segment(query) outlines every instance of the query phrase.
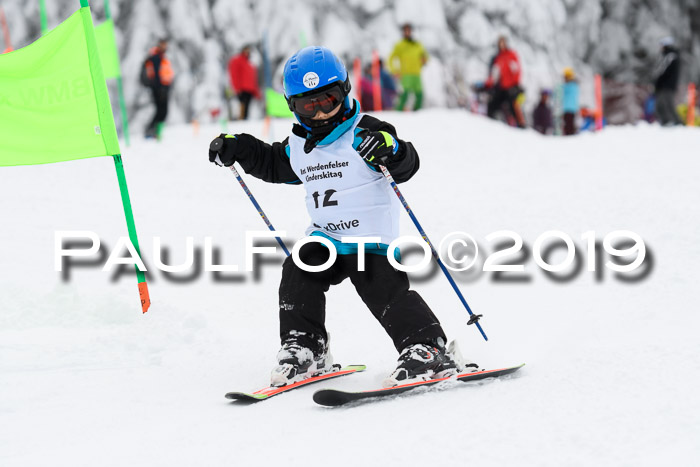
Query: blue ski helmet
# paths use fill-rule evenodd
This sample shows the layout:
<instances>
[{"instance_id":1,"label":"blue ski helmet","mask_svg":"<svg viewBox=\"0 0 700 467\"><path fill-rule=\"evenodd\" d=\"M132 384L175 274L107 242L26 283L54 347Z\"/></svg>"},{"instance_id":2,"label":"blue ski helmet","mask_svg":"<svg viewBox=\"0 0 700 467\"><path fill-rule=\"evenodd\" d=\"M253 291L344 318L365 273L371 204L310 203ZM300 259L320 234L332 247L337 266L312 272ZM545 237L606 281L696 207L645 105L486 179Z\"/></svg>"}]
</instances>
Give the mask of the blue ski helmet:
<instances>
[{"instance_id":1,"label":"blue ski helmet","mask_svg":"<svg viewBox=\"0 0 700 467\"><path fill-rule=\"evenodd\" d=\"M347 97L351 87L346 68L340 59L327 48L316 46L310 46L300 50L289 58L284 67L283 77L284 91L290 110L299 116L310 117L306 115L300 115L301 106L294 106L294 98L316 96L332 89L332 95L338 95L348 108L349 104ZM307 107L311 105L309 110L313 111L317 108L321 108L319 103L309 103L307 98Z\"/></svg>"}]
</instances>

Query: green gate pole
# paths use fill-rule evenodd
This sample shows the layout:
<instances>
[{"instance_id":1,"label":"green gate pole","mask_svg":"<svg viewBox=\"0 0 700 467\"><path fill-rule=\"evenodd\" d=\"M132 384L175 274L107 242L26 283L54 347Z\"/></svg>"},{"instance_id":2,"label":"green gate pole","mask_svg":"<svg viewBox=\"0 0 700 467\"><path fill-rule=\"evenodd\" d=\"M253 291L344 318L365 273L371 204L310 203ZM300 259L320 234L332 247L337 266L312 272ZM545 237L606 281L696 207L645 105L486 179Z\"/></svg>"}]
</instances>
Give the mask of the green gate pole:
<instances>
[{"instance_id":1,"label":"green gate pole","mask_svg":"<svg viewBox=\"0 0 700 467\"><path fill-rule=\"evenodd\" d=\"M129 129L128 123L128 119L125 100L123 92L123 84L121 74L117 79L118 92L119 98L120 112L122 117L124 137L127 148L130 144Z\"/></svg>"},{"instance_id":2,"label":"green gate pole","mask_svg":"<svg viewBox=\"0 0 700 467\"><path fill-rule=\"evenodd\" d=\"M129 234L129 238L137 253L141 258L140 248L136 231L130 199L123 166L121 154L115 154L112 152L118 179L121 197ZM92 77L94 82L103 83L104 102L103 106L110 109L108 116L103 117L111 119L111 127L114 127L113 118L105 81L97 50L97 46L91 17L89 15L83 16L87 45L89 53L97 58L97 63L90 63ZM145 275L135 264L139 292L143 314L146 313L150 305L150 299ZM118 148L118 143L115 130L111 141L109 145L113 150ZM82 8L89 8L88 0L80 0L80 4ZM106 127L101 116L100 118L101 127ZM100 102L98 99L98 107Z\"/></svg>"},{"instance_id":3,"label":"green gate pole","mask_svg":"<svg viewBox=\"0 0 700 467\"><path fill-rule=\"evenodd\" d=\"M141 253L136 230L125 174L122 161L121 155L115 155L113 157L117 174L123 206L128 228L129 238L137 253L141 258ZM143 313L146 313L150 305L150 299L144 272L135 265L139 292Z\"/></svg>"},{"instance_id":4,"label":"green gate pole","mask_svg":"<svg viewBox=\"0 0 700 467\"><path fill-rule=\"evenodd\" d=\"M123 88L123 82L120 69L119 75L116 79L117 83L120 111L125 142L128 148L130 144L130 140L128 122L128 117L124 95ZM105 17L107 20L112 19L109 0L104 0ZM119 57L119 52L117 49L117 57Z\"/></svg>"},{"instance_id":5,"label":"green gate pole","mask_svg":"<svg viewBox=\"0 0 700 467\"><path fill-rule=\"evenodd\" d=\"M45 0L39 0L40 13L40 17L41 31L43 36L47 31L48 27L47 22L47 15L46 11Z\"/></svg>"}]
</instances>

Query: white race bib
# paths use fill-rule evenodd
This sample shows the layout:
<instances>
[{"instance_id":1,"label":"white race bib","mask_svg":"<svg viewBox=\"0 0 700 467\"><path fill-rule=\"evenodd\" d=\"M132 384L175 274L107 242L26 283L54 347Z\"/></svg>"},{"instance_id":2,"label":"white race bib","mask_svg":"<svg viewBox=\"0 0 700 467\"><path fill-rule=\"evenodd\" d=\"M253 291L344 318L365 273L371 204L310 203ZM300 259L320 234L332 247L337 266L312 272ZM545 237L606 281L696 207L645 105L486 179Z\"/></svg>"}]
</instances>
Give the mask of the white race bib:
<instances>
[{"instance_id":1,"label":"white race bib","mask_svg":"<svg viewBox=\"0 0 700 467\"><path fill-rule=\"evenodd\" d=\"M399 234L400 203L390 185L381 173L370 168L353 148L354 130L363 115L359 114L354 125L334 142L328 145L315 147L308 155L304 151L305 140L293 134L289 137L291 167L302 182L306 190L306 206L311 219L311 224L306 231L307 235L314 231L319 231L337 240L343 237L381 237L381 243L390 244Z\"/></svg>"}]
</instances>

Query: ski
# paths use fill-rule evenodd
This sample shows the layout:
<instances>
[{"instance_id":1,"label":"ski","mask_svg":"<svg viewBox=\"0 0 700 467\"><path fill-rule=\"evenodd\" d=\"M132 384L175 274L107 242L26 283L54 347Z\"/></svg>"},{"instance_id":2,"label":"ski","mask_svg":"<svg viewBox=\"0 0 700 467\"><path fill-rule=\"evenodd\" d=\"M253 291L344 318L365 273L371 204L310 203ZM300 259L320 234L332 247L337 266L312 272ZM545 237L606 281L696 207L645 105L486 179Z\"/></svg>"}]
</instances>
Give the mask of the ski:
<instances>
[{"instance_id":1,"label":"ski","mask_svg":"<svg viewBox=\"0 0 700 467\"><path fill-rule=\"evenodd\" d=\"M308 378L298 382L289 385L278 387L267 387L251 393L237 392L230 392L225 395L226 399L237 400L241 400L253 402L257 402L268 399L279 394L304 386L329 379L347 375L358 372L365 371L366 365L351 365L341 368L337 364L337 369L314 377Z\"/></svg>"},{"instance_id":2,"label":"ski","mask_svg":"<svg viewBox=\"0 0 700 467\"><path fill-rule=\"evenodd\" d=\"M442 378L430 380L415 382L388 388L356 392L350 392L331 389L323 389L316 391L313 395L313 400L320 405L332 407L339 406L352 402L361 401L365 401L372 398L377 398L391 396L422 387L434 385L455 378ZM487 378L499 377L513 373L522 368L525 364L493 370L487 370L457 375L456 380L463 382L475 381Z\"/></svg>"}]
</instances>

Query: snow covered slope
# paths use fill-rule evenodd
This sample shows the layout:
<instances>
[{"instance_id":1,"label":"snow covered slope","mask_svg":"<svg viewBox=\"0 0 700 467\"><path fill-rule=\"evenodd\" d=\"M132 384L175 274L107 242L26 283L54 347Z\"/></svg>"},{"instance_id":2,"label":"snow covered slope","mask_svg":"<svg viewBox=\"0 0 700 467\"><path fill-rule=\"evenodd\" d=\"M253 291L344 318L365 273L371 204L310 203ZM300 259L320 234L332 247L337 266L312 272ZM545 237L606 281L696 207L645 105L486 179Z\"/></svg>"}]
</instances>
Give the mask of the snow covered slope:
<instances>
[{"instance_id":1,"label":"snow covered slope","mask_svg":"<svg viewBox=\"0 0 700 467\"><path fill-rule=\"evenodd\" d=\"M423 159L420 172L400 188L434 242L455 230L470 232L487 252L494 249L484 237L503 228L519 233L530 250L539 235L554 228L572 236L584 265L572 280L557 283L543 274L529 254L524 262L529 281L504 283L488 272L470 278L458 275L459 284L491 340L484 342L474 328L466 326L466 313L442 276L412 281L466 354L486 368L527 362L517 377L338 410L315 407L308 387L253 406L233 405L222 397L229 390L249 391L265 385L277 351L277 292L281 252L263 265L259 273L223 274L225 281L204 272L179 282L158 270L151 275L152 310L142 316L132 268L116 279L96 267L71 268L67 282L54 269L54 232L58 230L94 230L110 249L126 233L113 163L105 158L42 166L1 168L0 184L0 465L190 466L195 465L490 465L689 465L700 456L700 437L698 274L699 130L653 126L619 127L569 138L546 138L457 111L431 110L411 114L383 113L379 117L395 123L401 137L413 141ZM187 235L201 250L206 235L221 249L220 262L243 265L244 232L266 228L229 171L206 161L207 143L222 130L216 127L171 126L162 143L141 140L122 150L142 249L150 266L155 235L172 251L167 263L183 263ZM368 364L368 371L319 386L352 389L375 387L394 366L396 351L347 282L330 292L327 305L334 357L342 364ZM647 278L630 284L604 268L600 279L586 270L584 232L594 230L598 239L619 228L634 231L643 238L654 260ZM268 184L245 177L273 224L299 239L307 222L301 187ZM230 132L262 133L262 121L229 126ZM276 121L272 133L279 141L288 133L290 121ZM406 215L401 226L405 234L417 235Z\"/></svg>"}]
</instances>

